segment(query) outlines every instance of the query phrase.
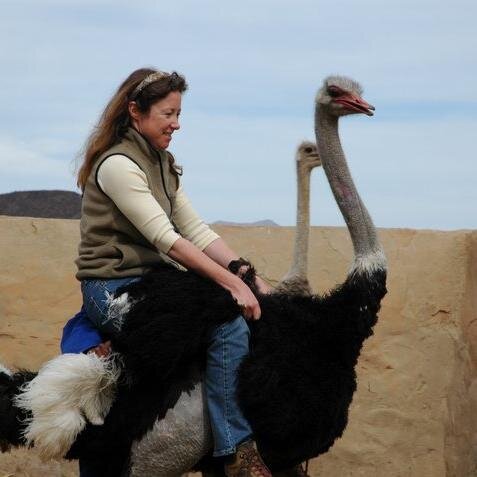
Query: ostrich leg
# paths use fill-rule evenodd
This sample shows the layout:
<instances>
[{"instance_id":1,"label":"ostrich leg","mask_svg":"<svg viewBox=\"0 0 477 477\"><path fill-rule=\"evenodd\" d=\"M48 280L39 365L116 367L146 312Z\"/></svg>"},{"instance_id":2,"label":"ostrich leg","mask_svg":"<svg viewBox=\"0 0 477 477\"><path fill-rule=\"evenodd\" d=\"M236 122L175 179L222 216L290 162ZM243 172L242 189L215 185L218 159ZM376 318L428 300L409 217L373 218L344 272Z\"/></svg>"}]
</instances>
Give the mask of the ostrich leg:
<instances>
[{"instance_id":1,"label":"ostrich leg","mask_svg":"<svg viewBox=\"0 0 477 477\"><path fill-rule=\"evenodd\" d=\"M202 385L200 381L190 393L183 393L174 407L168 411L164 419L157 421L153 428L140 440L134 443L131 452L131 477L142 477L150 475L171 477L178 476L190 470L212 447L212 436Z\"/></svg>"}]
</instances>

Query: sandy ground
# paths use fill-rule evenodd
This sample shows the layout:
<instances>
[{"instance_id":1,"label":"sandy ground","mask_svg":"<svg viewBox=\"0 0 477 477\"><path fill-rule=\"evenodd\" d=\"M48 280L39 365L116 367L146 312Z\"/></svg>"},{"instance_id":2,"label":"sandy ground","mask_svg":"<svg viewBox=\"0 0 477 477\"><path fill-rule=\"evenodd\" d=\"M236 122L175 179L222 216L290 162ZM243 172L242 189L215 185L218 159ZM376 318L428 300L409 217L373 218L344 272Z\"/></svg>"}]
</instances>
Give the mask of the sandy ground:
<instances>
[{"instance_id":1,"label":"sandy ground","mask_svg":"<svg viewBox=\"0 0 477 477\"><path fill-rule=\"evenodd\" d=\"M64 461L58 462L42 462L35 454L34 450L29 450L19 449L0 456L0 477L76 477L78 474L78 464L75 462L68 462Z\"/></svg>"}]
</instances>

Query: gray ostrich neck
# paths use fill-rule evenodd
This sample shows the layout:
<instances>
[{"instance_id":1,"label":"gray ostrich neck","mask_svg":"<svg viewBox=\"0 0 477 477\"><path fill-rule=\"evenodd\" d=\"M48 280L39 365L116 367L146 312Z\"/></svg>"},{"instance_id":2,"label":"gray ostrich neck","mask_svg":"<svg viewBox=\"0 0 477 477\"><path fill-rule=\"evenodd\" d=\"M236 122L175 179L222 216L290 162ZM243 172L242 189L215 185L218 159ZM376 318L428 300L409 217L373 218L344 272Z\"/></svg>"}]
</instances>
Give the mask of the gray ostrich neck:
<instances>
[{"instance_id":1,"label":"gray ostrich neck","mask_svg":"<svg viewBox=\"0 0 477 477\"><path fill-rule=\"evenodd\" d=\"M310 179L311 169L297 161L297 217L295 233L295 240L293 262L290 270L287 275L289 277L299 277L305 279L307 278L307 261L309 234L309 226L310 220L309 216L310 188Z\"/></svg>"},{"instance_id":2,"label":"gray ostrich neck","mask_svg":"<svg viewBox=\"0 0 477 477\"><path fill-rule=\"evenodd\" d=\"M358 261L367 260L374 255L375 259L371 265L372 268L384 266L384 256L378 240L376 231L371 218L360 197L353 182L339 138L338 127L338 118L329 114L319 104L316 110L315 127L318 149L322 160L322 164L336 201L348 227L355 253L355 267L359 265ZM367 263L364 268L368 268Z\"/></svg>"}]
</instances>

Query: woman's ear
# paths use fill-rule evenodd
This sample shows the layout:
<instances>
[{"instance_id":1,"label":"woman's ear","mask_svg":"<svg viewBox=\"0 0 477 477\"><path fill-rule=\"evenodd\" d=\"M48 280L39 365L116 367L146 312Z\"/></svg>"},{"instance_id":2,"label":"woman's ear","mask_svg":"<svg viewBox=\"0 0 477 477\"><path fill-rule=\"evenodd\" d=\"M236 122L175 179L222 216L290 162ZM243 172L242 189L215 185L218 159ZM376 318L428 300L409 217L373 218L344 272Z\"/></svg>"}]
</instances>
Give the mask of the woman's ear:
<instances>
[{"instance_id":1,"label":"woman's ear","mask_svg":"<svg viewBox=\"0 0 477 477\"><path fill-rule=\"evenodd\" d=\"M140 115L140 112L137 105L135 101L129 101L128 106L128 111L131 118L135 120L138 120Z\"/></svg>"}]
</instances>

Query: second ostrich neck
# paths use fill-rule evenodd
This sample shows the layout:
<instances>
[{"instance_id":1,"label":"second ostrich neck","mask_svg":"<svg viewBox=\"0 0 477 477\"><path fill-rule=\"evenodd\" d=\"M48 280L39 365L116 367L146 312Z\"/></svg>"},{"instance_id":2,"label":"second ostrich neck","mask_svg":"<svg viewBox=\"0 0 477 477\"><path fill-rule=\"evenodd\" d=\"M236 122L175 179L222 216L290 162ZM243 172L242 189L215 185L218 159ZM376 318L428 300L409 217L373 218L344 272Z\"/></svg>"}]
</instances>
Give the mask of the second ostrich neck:
<instances>
[{"instance_id":1,"label":"second ostrich neck","mask_svg":"<svg viewBox=\"0 0 477 477\"><path fill-rule=\"evenodd\" d=\"M310 183L310 179L311 169L297 162L297 219L295 233L295 239L293 265L287 275L288 278L293 277L298 277L307 280L307 259L309 235L310 213L309 209Z\"/></svg>"},{"instance_id":2,"label":"second ostrich neck","mask_svg":"<svg viewBox=\"0 0 477 477\"><path fill-rule=\"evenodd\" d=\"M352 179L340 141L338 129L338 117L330 115L322 106L318 105L316 111L315 125L318 149L326 175L335 198L349 230L353 245L356 259L364 258L373 254L382 253L377 237L376 231L368 212L363 204Z\"/></svg>"}]
</instances>

